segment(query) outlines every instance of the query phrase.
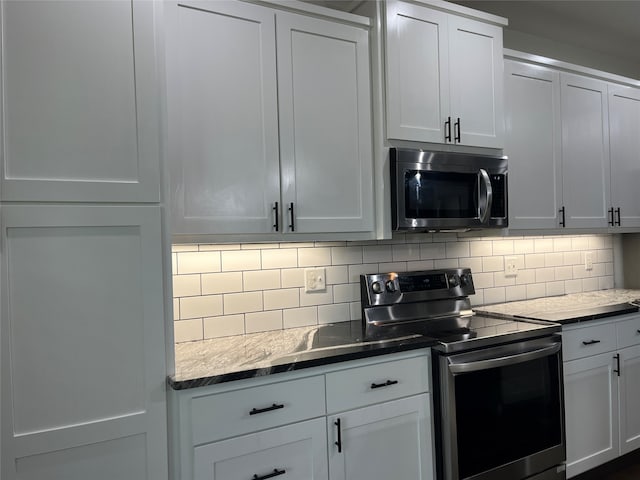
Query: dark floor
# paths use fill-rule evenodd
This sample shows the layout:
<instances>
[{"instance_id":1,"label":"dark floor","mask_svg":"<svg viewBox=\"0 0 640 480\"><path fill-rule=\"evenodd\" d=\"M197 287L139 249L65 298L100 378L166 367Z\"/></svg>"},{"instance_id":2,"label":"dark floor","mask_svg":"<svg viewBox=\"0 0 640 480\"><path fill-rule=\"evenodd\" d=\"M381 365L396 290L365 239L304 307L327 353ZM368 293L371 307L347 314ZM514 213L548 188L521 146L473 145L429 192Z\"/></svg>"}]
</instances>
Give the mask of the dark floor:
<instances>
[{"instance_id":1,"label":"dark floor","mask_svg":"<svg viewBox=\"0 0 640 480\"><path fill-rule=\"evenodd\" d=\"M640 480L640 453L634 452L621 458L606 464L602 466L575 477L570 480Z\"/></svg>"}]
</instances>

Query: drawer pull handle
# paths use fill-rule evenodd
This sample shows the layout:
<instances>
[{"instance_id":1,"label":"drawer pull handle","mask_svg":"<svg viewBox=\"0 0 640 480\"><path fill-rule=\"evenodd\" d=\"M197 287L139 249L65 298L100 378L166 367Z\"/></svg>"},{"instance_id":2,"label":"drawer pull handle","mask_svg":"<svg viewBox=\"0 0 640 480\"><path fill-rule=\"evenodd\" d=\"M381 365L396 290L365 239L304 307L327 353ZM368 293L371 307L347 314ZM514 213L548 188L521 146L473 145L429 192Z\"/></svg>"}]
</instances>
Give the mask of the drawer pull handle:
<instances>
[{"instance_id":1,"label":"drawer pull handle","mask_svg":"<svg viewBox=\"0 0 640 480\"><path fill-rule=\"evenodd\" d=\"M592 340L588 341L582 341L583 345L587 346L599 343L601 343L601 341L599 340Z\"/></svg>"},{"instance_id":2,"label":"drawer pull handle","mask_svg":"<svg viewBox=\"0 0 640 480\"><path fill-rule=\"evenodd\" d=\"M276 467L272 473L261 476L256 475L255 473L251 480L264 480L285 474L287 472L283 469L284 470L278 470Z\"/></svg>"},{"instance_id":3,"label":"drawer pull handle","mask_svg":"<svg viewBox=\"0 0 640 480\"><path fill-rule=\"evenodd\" d=\"M337 446L338 453L342 453L342 444L341 425L341 421L338 417L334 423L334 424L337 428L337 441L333 443Z\"/></svg>"},{"instance_id":4,"label":"drawer pull handle","mask_svg":"<svg viewBox=\"0 0 640 480\"><path fill-rule=\"evenodd\" d=\"M637 333L640 334L640 329L639 330L638 328Z\"/></svg>"},{"instance_id":5,"label":"drawer pull handle","mask_svg":"<svg viewBox=\"0 0 640 480\"><path fill-rule=\"evenodd\" d=\"M284 408L284 404L275 404L275 402L272 406L260 409L254 408L249 412L250 415L254 415L271 411Z\"/></svg>"},{"instance_id":6,"label":"drawer pull handle","mask_svg":"<svg viewBox=\"0 0 640 480\"><path fill-rule=\"evenodd\" d=\"M372 383L371 385L371 389L375 389L389 386L393 385L398 384L398 381L394 380L388 380L385 382L380 384Z\"/></svg>"}]
</instances>

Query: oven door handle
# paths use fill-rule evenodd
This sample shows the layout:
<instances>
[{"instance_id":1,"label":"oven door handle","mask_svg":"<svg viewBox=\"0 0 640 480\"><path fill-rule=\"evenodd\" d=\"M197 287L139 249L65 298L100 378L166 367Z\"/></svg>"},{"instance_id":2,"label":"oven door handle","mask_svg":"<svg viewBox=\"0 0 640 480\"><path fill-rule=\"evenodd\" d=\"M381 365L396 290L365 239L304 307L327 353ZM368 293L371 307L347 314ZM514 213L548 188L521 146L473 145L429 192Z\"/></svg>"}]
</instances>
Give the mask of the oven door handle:
<instances>
[{"instance_id":1,"label":"oven door handle","mask_svg":"<svg viewBox=\"0 0 640 480\"><path fill-rule=\"evenodd\" d=\"M555 342L549 346L530 351L475 361L456 363L454 358L450 357L448 368L452 374L458 374L484 370L500 367L512 365L541 358L552 355L560 351L561 347L561 342Z\"/></svg>"},{"instance_id":2,"label":"oven door handle","mask_svg":"<svg viewBox=\"0 0 640 480\"><path fill-rule=\"evenodd\" d=\"M485 194L485 206L484 211L480 207L480 221L482 224L486 224L490 217L493 199L493 195L491 182L488 173L484 168L480 168L478 173L479 181L482 180L481 184L484 184ZM482 188L479 189L482 191Z\"/></svg>"}]
</instances>

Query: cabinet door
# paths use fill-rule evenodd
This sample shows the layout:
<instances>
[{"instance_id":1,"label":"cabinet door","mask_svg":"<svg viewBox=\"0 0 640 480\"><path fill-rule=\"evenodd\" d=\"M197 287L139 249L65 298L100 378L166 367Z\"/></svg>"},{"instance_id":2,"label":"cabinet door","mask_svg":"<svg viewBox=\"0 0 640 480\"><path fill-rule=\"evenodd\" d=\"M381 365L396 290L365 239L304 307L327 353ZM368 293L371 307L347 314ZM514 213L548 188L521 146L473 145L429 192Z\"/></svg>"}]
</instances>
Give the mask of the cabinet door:
<instances>
[{"instance_id":1,"label":"cabinet door","mask_svg":"<svg viewBox=\"0 0 640 480\"><path fill-rule=\"evenodd\" d=\"M291 480L327 480L326 435L324 419L320 418L299 423L197 447L194 450L194 480L215 480L242 479L282 477Z\"/></svg>"},{"instance_id":2,"label":"cabinet door","mask_svg":"<svg viewBox=\"0 0 640 480\"><path fill-rule=\"evenodd\" d=\"M640 227L640 192L638 188L636 175L640 161L640 89L609 84L609 119L611 170L611 204L614 209L620 209L619 218L622 227Z\"/></svg>"},{"instance_id":3,"label":"cabinet door","mask_svg":"<svg viewBox=\"0 0 640 480\"><path fill-rule=\"evenodd\" d=\"M5 201L66 201L159 202L160 129L161 91L159 86L156 37L157 11L161 6L153 2L125 0L94 2L55 1L42 2L3 2L1 17L2 41L2 93L4 154L1 198Z\"/></svg>"},{"instance_id":4,"label":"cabinet door","mask_svg":"<svg viewBox=\"0 0 640 480\"><path fill-rule=\"evenodd\" d=\"M603 354L564 363L565 410L567 454L567 477L571 477L618 457L619 449L618 408L618 396L617 377L614 368L613 352Z\"/></svg>"},{"instance_id":5,"label":"cabinet door","mask_svg":"<svg viewBox=\"0 0 640 480\"><path fill-rule=\"evenodd\" d=\"M169 7L168 38L169 153L171 193L172 234L261 233L274 231L275 217L272 209L280 199L275 36L274 12L266 8L241 2L217 1L185 2Z\"/></svg>"},{"instance_id":6,"label":"cabinet door","mask_svg":"<svg viewBox=\"0 0 640 480\"><path fill-rule=\"evenodd\" d=\"M620 389L620 454L623 455L632 451L640 447L640 410L637 405L640 405L640 346L635 346L624 349L619 352L620 356L620 377L618 377Z\"/></svg>"},{"instance_id":7,"label":"cabinet door","mask_svg":"<svg viewBox=\"0 0 640 480\"><path fill-rule=\"evenodd\" d=\"M277 13L278 86L282 180L282 191L285 231L306 233L371 231L373 227L371 109L368 34L367 30L293 14Z\"/></svg>"},{"instance_id":8,"label":"cabinet door","mask_svg":"<svg viewBox=\"0 0 640 480\"><path fill-rule=\"evenodd\" d=\"M454 134L458 131L460 139L457 143L482 147L503 148L504 139L503 96L503 53L502 28L465 18L450 15L448 23L449 39L451 112Z\"/></svg>"},{"instance_id":9,"label":"cabinet door","mask_svg":"<svg viewBox=\"0 0 640 480\"><path fill-rule=\"evenodd\" d=\"M450 114L449 95L449 61L447 27L447 14L415 5L396 1L387 1L386 25L387 97L387 134L388 138L428 142L445 143L445 122Z\"/></svg>"},{"instance_id":10,"label":"cabinet door","mask_svg":"<svg viewBox=\"0 0 640 480\"><path fill-rule=\"evenodd\" d=\"M608 223L610 162L609 157L609 133L607 99L607 86L604 82L584 77L561 73L562 122L563 202L566 209L566 226L572 228L606 228Z\"/></svg>"},{"instance_id":11,"label":"cabinet door","mask_svg":"<svg viewBox=\"0 0 640 480\"><path fill-rule=\"evenodd\" d=\"M5 480L49 480L113 479L163 480L168 476L165 387L166 383L161 238L161 212L159 207L106 206L50 206L33 204L2 206L2 281L1 364L2 446L1 477Z\"/></svg>"},{"instance_id":12,"label":"cabinet door","mask_svg":"<svg viewBox=\"0 0 640 480\"><path fill-rule=\"evenodd\" d=\"M505 64L505 97L506 101L505 120L506 130L505 153L509 158L509 227L515 229L558 228L558 213L561 206L561 144L560 121L560 92L559 73L549 69L507 60Z\"/></svg>"},{"instance_id":13,"label":"cabinet door","mask_svg":"<svg viewBox=\"0 0 640 480\"><path fill-rule=\"evenodd\" d=\"M428 394L423 394L346 412L328 417L329 445L329 467L332 480L408 479L431 480L434 476L431 430L430 398Z\"/></svg>"}]
</instances>

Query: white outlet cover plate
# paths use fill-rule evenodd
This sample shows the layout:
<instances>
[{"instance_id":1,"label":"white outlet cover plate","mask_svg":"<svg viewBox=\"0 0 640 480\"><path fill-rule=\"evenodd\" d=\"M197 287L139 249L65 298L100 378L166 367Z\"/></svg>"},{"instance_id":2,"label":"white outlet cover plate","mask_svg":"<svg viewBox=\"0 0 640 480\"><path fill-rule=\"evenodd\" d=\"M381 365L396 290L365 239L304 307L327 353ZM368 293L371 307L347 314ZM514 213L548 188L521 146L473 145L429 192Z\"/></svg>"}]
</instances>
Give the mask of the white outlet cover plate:
<instances>
[{"instance_id":1,"label":"white outlet cover plate","mask_svg":"<svg viewBox=\"0 0 640 480\"><path fill-rule=\"evenodd\" d=\"M304 270L305 292L326 291L326 276L325 268L308 268Z\"/></svg>"}]
</instances>

